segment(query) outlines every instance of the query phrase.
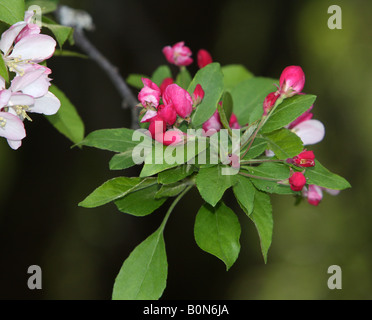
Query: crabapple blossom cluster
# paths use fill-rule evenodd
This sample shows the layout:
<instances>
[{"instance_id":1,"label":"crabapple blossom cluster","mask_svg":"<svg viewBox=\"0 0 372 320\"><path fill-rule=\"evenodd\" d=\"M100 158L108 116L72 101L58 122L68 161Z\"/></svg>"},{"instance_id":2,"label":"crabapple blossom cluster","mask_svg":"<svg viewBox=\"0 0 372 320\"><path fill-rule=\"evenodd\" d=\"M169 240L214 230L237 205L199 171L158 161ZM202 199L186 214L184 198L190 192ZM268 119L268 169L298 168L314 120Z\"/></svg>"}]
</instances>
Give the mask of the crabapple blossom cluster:
<instances>
[{"instance_id":1,"label":"crabapple blossom cluster","mask_svg":"<svg viewBox=\"0 0 372 320\"><path fill-rule=\"evenodd\" d=\"M40 27L36 24L32 23L34 12L26 10L24 20L13 25L6 31L2 35L0 41L0 53L5 64L12 76L12 78L9 85L4 78L0 76L0 136L6 138L9 145L12 149L17 149L22 145L22 140L26 135L25 127L23 122L25 119L32 121L27 112L49 115L55 114L60 109L60 100L49 91L51 70L40 63L51 57L55 52L56 42L51 36L40 34Z\"/></svg>"},{"instance_id":2,"label":"crabapple blossom cluster","mask_svg":"<svg viewBox=\"0 0 372 320\"><path fill-rule=\"evenodd\" d=\"M168 78L163 81L160 88L153 82L149 79L143 77L142 81L144 85L143 89L138 93L138 98L143 108L144 115L141 120L142 123L149 122L149 130L154 139L166 145L181 143L185 139L185 134L176 128L180 123L185 120L189 122L191 113L203 99L204 95L204 91L200 85L196 86L192 97L186 90L174 83L172 79Z\"/></svg>"},{"instance_id":3,"label":"crabapple blossom cluster","mask_svg":"<svg viewBox=\"0 0 372 320\"><path fill-rule=\"evenodd\" d=\"M139 106L143 107L141 123L149 122L149 131L154 139L166 145L183 143L186 138L186 134L176 128L184 121L190 122L190 116L192 112L201 102L204 96L204 91L200 84L197 85L192 95L186 90L174 82L173 78L167 78L164 79L159 86L147 78L141 78L144 86L138 94ZM181 41L172 46L167 46L163 48L163 53L169 63L182 67L188 66L193 62L191 50ZM200 68L212 62L211 57L208 61L198 56L198 63ZM201 56L205 55L202 52Z\"/></svg>"},{"instance_id":4,"label":"crabapple blossom cluster","mask_svg":"<svg viewBox=\"0 0 372 320\"><path fill-rule=\"evenodd\" d=\"M305 84L305 76L301 67L297 66L288 66L283 71L280 77L278 90L267 95L263 104L263 115L267 116L280 98L286 98L291 97L297 94L301 94ZM313 104L309 109L286 127L297 135L302 141L304 146L318 143L324 138L325 132L324 125L318 120L313 119L312 108L313 110ZM302 191L303 198L307 198L308 202L313 205L318 205L322 197L322 189L327 190L330 194L335 195L339 193L334 190L325 189L315 185L310 185L306 189L306 179L303 172L292 172L291 176L288 180L293 191ZM299 167L311 167L315 166L315 156L313 152L305 149L303 152L291 159L287 159L287 162ZM266 150L266 156L272 156L275 154L270 150Z\"/></svg>"}]
</instances>

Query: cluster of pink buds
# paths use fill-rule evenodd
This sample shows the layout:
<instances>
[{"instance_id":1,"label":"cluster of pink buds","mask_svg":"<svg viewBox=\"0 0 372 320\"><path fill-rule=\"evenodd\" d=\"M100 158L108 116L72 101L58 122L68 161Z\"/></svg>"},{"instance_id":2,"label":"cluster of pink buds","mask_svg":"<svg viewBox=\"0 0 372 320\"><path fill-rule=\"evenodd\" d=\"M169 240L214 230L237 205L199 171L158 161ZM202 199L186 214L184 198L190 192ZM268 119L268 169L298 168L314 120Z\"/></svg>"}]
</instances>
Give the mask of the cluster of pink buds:
<instances>
[{"instance_id":1,"label":"cluster of pink buds","mask_svg":"<svg viewBox=\"0 0 372 320\"><path fill-rule=\"evenodd\" d=\"M204 92L201 86L197 84L192 97L186 90L174 83L171 78L165 78L159 88L156 84L149 79L143 77L142 81L144 86L138 94L138 98L144 110L142 112L144 115L141 120L142 123L149 122L149 129L154 139L166 145L180 143L185 140L185 136L177 127L183 120L190 121L190 116L192 112L202 100L204 96Z\"/></svg>"},{"instance_id":2,"label":"cluster of pink buds","mask_svg":"<svg viewBox=\"0 0 372 320\"><path fill-rule=\"evenodd\" d=\"M12 149L18 149L21 145L26 133L23 121L25 119L32 120L27 113L31 112L49 115L55 114L59 110L60 102L49 90L51 69L39 64L49 58L54 54L56 43L54 39L47 35L40 34L40 27L31 22L35 12L26 11L24 20L13 25L6 31L2 35L0 42L0 47L2 58L10 72L14 72L15 75L8 87L4 78L0 77L0 136L6 138L9 144Z\"/></svg>"},{"instance_id":3,"label":"cluster of pink buds","mask_svg":"<svg viewBox=\"0 0 372 320\"><path fill-rule=\"evenodd\" d=\"M141 78L144 86L138 94L139 106L143 107L141 123L149 122L149 130L153 139L166 145L172 145L184 143L187 138L186 134L176 128L184 121L190 122L190 116L194 109L202 102L205 93L200 84L196 86L192 95L186 90L174 82L173 78L165 78L159 86L147 78ZM162 51L165 57L168 62L182 68L190 65L194 61L192 58L192 51L181 41L172 46L165 46ZM208 51L202 49L198 51L197 60L200 69L213 62L212 58Z\"/></svg>"}]
</instances>

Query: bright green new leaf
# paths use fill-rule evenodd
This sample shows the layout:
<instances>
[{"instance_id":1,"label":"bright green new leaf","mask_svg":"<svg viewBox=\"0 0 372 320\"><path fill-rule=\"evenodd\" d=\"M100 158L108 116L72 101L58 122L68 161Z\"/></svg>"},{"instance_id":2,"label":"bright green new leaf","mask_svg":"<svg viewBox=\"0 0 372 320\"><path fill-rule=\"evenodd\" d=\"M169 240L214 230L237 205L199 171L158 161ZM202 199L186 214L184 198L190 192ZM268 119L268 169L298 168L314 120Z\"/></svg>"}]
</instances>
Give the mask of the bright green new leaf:
<instances>
[{"instance_id":1,"label":"bright green new leaf","mask_svg":"<svg viewBox=\"0 0 372 320\"><path fill-rule=\"evenodd\" d=\"M49 91L55 95L61 102L61 106L58 112L54 115L46 116L48 120L58 131L64 135L74 143L78 143L83 139L84 135L84 124L81 119L75 107L65 95L65 94L54 85L49 87Z\"/></svg>"},{"instance_id":2,"label":"bright green new leaf","mask_svg":"<svg viewBox=\"0 0 372 320\"><path fill-rule=\"evenodd\" d=\"M316 100L316 96L312 95L296 95L286 99L278 106L262 128L260 132L265 133L271 132L284 127L289 124L296 119L311 107Z\"/></svg>"},{"instance_id":3,"label":"bright green new leaf","mask_svg":"<svg viewBox=\"0 0 372 320\"><path fill-rule=\"evenodd\" d=\"M223 74L220 65L217 63L211 63L198 71L190 84L188 88L188 92L192 95L194 91L197 84L201 85L205 93L205 95L200 105L198 105L195 111L192 116L192 123L195 128L199 127L212 116L215 111L223 93L224 87L224 83Z\"/></svg>"},{"instance_id":4,"label":"bright green new leaf","mask_svg":"<svg viewBox=\"0 0 372 320\"><path fill-rule=\"evenodd\" d=\"M240 241L241 227L238 219L234 212L221 201L216 207L212 207L206 204L201 207L197 214L194 227L194 234L197 245L203 250L219 258L225 263L227 270L233 265L238 257L240 250Z\"/></svg>"},{"instance_id":5,"label":"bright green new leaf","mask_svg":"<svg viewBox=\"0 0 372 320\"><path fill-rule=\"evenodd\" d=\"M226 190L232 186L233 180L231 175L222 175L222 170L223 166L218 165L211 167L200 168L199 172L196 177L196 185L202 198L208 203L214 207L219 202Z\"/></svg>"},{"instance_id":6,"label":"bright green new leaf","mask_svg":"<svg viewBox=\"0 0 372 320\"><path fill-rule=\"evenodd\" d=\"M323 166L320 162L316 160L315 162L315 166L313 167L306 168L305 175L307 179L307 183L330 189L339 190L350 188L351 186L347 180L340 176L331 172Z\"/></svg>"},{"instance_id":7,"label":"bright green new leaf","mask_svg":"<svg viewBox=\"0 0 372 320\"><path fill-rule=\"evenodd\" d=\"M146 178L146 179L126 177L117 177L105 182L105 183L96 189L87 197L83 201L79 203L79 206L90 208L100 206L121 198L132 192L152 186L157 184L156 178Z\"/></svg>"},{"instance_id":8,"label":"bright green new leaf","mask_svg":"<svg viewBox=\"0 0 372 320\"><path fill-rule=\"evenodd\" d=\"M236 64L232 64L228 65L222 66L221 70L222 70L224 77L224 85L226 90L230 90L243 81L253 77L253 74L242 65Z\"/></svg>"},{"instance_id":9,"label":"bright green new leaf","mask_svg":"<svg viewBox=\"0 0 372 320\"><path fill-rule=\"evenodd\" d=\"M283 159L283 160L294 157L303 151L303 145L302 141L296 134L291 131L287 129L283 128L275 131L264 136L268 144L268 149L272 150L275 154L278 159Z\"/></svg>"},{"instance_id":10,"label":"bright green new leaf","mask_svg":"<svg viewBox=\"0 0 372 320\"><path fill-rule=\"evenodd\" d=\"M253 77L248 79L241 82L232 89L231 92L234 104L234 112L238 119L240 125L244 126L249 123L250 124L255 121L260 119L263 113L263 102L267 95L271 92L275 91L276 89L274 85L277 81L277 80L269 78L257 77Z\"/></svg>"},{"instance_id":11,"label":"bright green new leaf","mask_svg":"<svg viewBox=\"0 0 372 320\"><path fill-rule=\"evenodd\" d=\"M116 205L119 211L136 216L145 216L152 213L162 205L168 198L164 198L156 199L156 195L159 190L159 186L157 183L146 188L140 189L136 191L129 193L125 196L115 201L115 205Z\"/></svg>"},{"instance_id":12,"label":"bright green new leaf","mask_svg":"<svg viewBox=\"0 0 372 320\"><path fill-rule=\"evenodd\" d=\"M272 208L270 200L270 196L264 192L256 191L255 194L254 204L254 208L253 213L248 216L254 223L258 232L260 239L261 249L262 253L265 263L267 263L267 257L268 251L271 245L272 239L273 229L273 225Z\"/></svg>"},{"instance_id":13,"label":"bright green new leaf","mask_svg":"<svg viewBox=\"0 0 372 320\"><path fill-rule=\"evenodd\" d=\"M110 159L109 166L110 170L121 170L129 168L137 164L133 161L133 150L131 147L130 149L115 155Z\"/></svg>"},{"instance_id":14,"label":"bright green new leaf","mask_svg":"<svg viewBox=\"0 0 372 320\"><path fill-rule=\"evenodd\" d=\"M163 234L163 230L160 228L144 241L136 247L124 262L114 283L112 299L115 300L156 300L160 298L166 286L168 268L167 259Z\"/></svg>"},{"instance_id":15,"label":"bright green new leaf","mask_svg":"<svg viewBox=\"0 0 372 320\"><path fill-rule=\"evenodd\" d=\"M254 198L256 189L255 188L251 182L250 179L244 176L238 174L234 176L234 178L235 182L233 186L233 191L236 198L239 204L242 208L248 215L252 213L254 206Z\"/></svg>"},{"instance_id":16,"label":"bright green new leaf","mask_svg":"<svg viewBox=\"0 0 372 320\"><path fill-rule=\"evenodd\" d=\"M0 21L2 21L10 25L12 25L16 23L24 20L25 9L25 5L24 0L0 0Z\"/></svg>"},{"instance_id":17,"label":"bright green new leaf","mask_svg":"<svg viewBox=\"0 0 372 320\"><path fill-rule=\"evenodd\" d=\"M227 120L230 121L231 116L233 112L233 100L231 95L230 92L226 91L223 96L222 102L222 106L226 116Z\"/></svg>"}]
</instances>

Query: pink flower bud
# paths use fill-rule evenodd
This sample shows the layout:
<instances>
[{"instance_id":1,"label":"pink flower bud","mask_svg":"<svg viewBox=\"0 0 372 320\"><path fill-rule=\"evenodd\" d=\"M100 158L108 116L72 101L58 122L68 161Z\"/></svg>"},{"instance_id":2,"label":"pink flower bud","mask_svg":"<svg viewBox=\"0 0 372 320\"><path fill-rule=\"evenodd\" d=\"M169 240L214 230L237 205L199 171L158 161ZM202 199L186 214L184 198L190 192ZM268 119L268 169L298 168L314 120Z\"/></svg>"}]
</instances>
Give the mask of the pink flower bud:
<instances>
[{"instance_id":1,"label":"pink flower bud","mask_svg":"<svg viewBox=\"0 0 372 320\"><path fill-rule=\"evenodd\" d=\"M205 93L200 84L197 84L193 93L193 102L194 106L195 106L199 105L204 97Z\"/></svg>"},{"instance_id":2,"label":"pink flower bud","mask_svg":"<svg viewBox=\"0 0 372 320\"><path fill-rule=\"evenodd\" d=\"M312 205L317 206L320 202L322 200L323 196L322 188L318 186L314 185L309 185L308 188L308 190L304 192L305 197L307 197L308 203Z\"/></svg>"},{"instance_id":3,"label":"pink flower bud","mask_svg":"<svg viewBox=\"0 0 372 320\"><path fill-rule=\"evenodd\" d=\"M221 130L222 126L220 119L220 117L218 111L216 110L210 119L209 119L205 122L204 123L202 127L204 131L204 135L206 136L210 136L217 132Z\"/></svg>"},{"instance_id":4,"label":"pink flower bud","mask_svg":"<svg viewBox=\"0 0 372 320\"><path fill-rule=\"evenodd\" d=\"M303 173L301 172L293 172L289 179L290 187L293 191L301 191L305 185L306 183L306 179Z\"/></svg>"},{"instance_id":5,"label":"pink flower bud","mask_svg":"<svg viewBox=\"0 0 372 320\"><path fill-rule=\"evenodd\" d=\"M150 120L149 130L151 134L153 139L156 139L157 136L162 136L163 134L166 130L166 123L161 117L157 115Z\"/></svg>"},{"instance_id":6,"label":"pink flower bud","mask_svg":"<svg viewBox=\"0 0 372 320\"><path fill-rule=\"evenodd\" d=\"M161 93L161 92L158 86L153 82L149 79L145 78L141 78L144 85L144 88L142 88L138 95L138 99L144 107L153 107L157 108L159 104Z\"/></svg>"},{"instance_id":7,"label":"pink flower bud","mask_svg":"<svg viewBox=\"0 0 372 320\"><path fill-rule=\"evenodd\" d=\"M241 127L238 122L238 120L235 114L233 113L232 113L229 121L229 125L231 129L240 129Z\"/></svg>"},{"instance_id":8,"label":"pink flower bud","mask_svg":"<svg viewBox=\"0 0 372 320\"><path fill-rule=\"evenodd\" d=\"M292 96L301 92L304 86L305 82L305 76L303 71L301 67L297 66L287 66L283 71L280 77L279 83L280 85L280 93L285 96L288 97Z\"/></svg>"},{"instance_id":9,"label":"pink flower bud","mask_svg":"<svg viewBox=\"0 0 372 320\"><path fill-rule=\"evenodd\" d=\"M172 125L176 122L177 118L177 114L172 104L168 105L160 105L158 108L158 114L168 125Z\"/></svg>"},{"instance_id":10,"label":"pink flower bud","mask_svg":"<svg viewBox=\"0 0 372 320\"><path fill-rule=\"evenodd\" d=\"M162 143L167 146L172 145L176 145L183 144L186 140L186 134L183 132L179 130L167 130L163 135L161 140L162 141L158 140L157 141Z\"/></svg>"},{"instance_id":11,"label":"pink flower bud","mask_svg":"<svg viewBox=\"0 0 372 320\"><path fill-rule=\"evenodd\" d=\"M315 156L313 152L314 151L308 151L304 150L298 155L291 159L291 163L295 164L296 166L303 167L311 167L315 166Z\"/></svg>"},{"instance_id":12,"label":"pink flower bud","mask_svg":"<svg viewBox=\"0 0 372 320\"><path fill-rule=\"evenodd\" d=\"M191 114L193 109L192 105L193 103L192 99L190 95L187 91L176 84L172 84L166 87L163 97L164 105L173 105L174 108L179 116L183 118L188 118Z\"/></svg>"},{"instance_id":13,"label":"pink flower bud","mask_svg":"<svg viewBox=\"0 0 372 320\"><path fill-rule=\"evenodd\" d=\"M280 95L278 91L270 93L269 93L265 99L263 103L264 116L265 114L266 116L269 112L274 106L276 102Z\"/></svg>"},{"instance_id":14,"label":"pink flower bud","mask_svg":"<svg viewBox=\"0 0 372 320\"><path fill-rule=\"evenodd\" d=\"M173 79L171 78L165 78L162 82L160 86L161 94L163 95L165 90L167 86L174 83Z\"/></svg>"},{"instance_id":15,"label":"pink flower bud","mask_svg":"<svg viewBox=\"0 0 372 320\"><path fill-rule=\"evenodd\" d=\"M197 62L198 66L200 69L213 62L212 58L210 54L207 50L203 49L200 49L197 54Z\"/></svg>"},{"instance_id":16,"label":"pink flower bud","mask_svg":"<svg viewBox=\"0 0 372 320\"><path fill-rule=\"evenodd\" d=\"M173 47L169 46L164 47L162 51L166 58L169 63L174 64L178 66L186 66L190 65L193 61L193 60L190 56L192 55L192 51L186 46L185 47L184 42L179 42L172 46Z\"/></svg>"}]
</instances>

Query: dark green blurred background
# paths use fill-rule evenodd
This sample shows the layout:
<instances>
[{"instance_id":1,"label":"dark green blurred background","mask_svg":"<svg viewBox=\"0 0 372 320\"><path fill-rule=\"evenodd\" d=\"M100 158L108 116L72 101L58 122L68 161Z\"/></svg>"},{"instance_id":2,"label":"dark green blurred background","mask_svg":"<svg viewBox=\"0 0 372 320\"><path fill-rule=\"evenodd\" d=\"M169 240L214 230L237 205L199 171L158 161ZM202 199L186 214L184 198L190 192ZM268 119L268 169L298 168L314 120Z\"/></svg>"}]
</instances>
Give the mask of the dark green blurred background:
<instances>
[{"instance_id":1,"label":"dark green blurred background","mask_svg":"<svg viewBox=\"0 0 372 320\"><path fill-rule=\"evenodd\" d=\"M318 208L304 203L295 208L293 197L273 196L274 234L267 265L263 262L257 233L253 225L240 209L229 192L225 196L226 203L237 212L242 225L241 252L236 264L227 272L222 262L198 248L193 238L193 224L196 213L202 203L195 189L187 195L172 214L165 231L169 269L168 284L163 299L372 299L372 220L370 206L371 194L372 72L372 2L363 0L346 1L250 1L246 0L186 1L162 1L114 0L106 1L61 1L88 11L94 18L96 30L88 34L93 43L119 68L123 76L133 73L151 74L158 65L167 63L160 50L165 46L183 40L196 53L199 48L208 49L220 64L241 63L258 76L278 77L286 65L302 65L306 75L305 92L319 96L312 112L326 127L326 138L318 145L311 147L324 165L349 180L353 187L336 197L326 195ZM41 116L35 115L32 123L26 123L27 137L18 151L11 150L3 138L0 142L0 289L0 299L110 299L114 280L123 262L134 248L158 227L169 202L149 217L139 218L122 214L111 204L95 209L85 209L77 206L92 190L110 178L121 175L133 176L138 174L138 168L119 172L110 172L107 165L112 153L93 149L70 149L71 143L61 135ZM86 132L106 128L129 127L130 112L121 110L119 96L104 73L92 61L82 59L54 57L48 64L53 70L54 83L62 89L76 106L86 126ZM43 273L43 290L29 290L27 286L27 267L35 264L41 266ZM327 286L327 268L338 264L342 269L342 290L330 290ZM327 26L329 15L326 10L332 3L342 7L342 30L330 30ZM195 64L190 70L196 72Z\"/></svg>"}]
</instances>

